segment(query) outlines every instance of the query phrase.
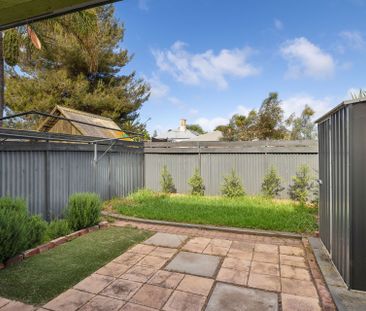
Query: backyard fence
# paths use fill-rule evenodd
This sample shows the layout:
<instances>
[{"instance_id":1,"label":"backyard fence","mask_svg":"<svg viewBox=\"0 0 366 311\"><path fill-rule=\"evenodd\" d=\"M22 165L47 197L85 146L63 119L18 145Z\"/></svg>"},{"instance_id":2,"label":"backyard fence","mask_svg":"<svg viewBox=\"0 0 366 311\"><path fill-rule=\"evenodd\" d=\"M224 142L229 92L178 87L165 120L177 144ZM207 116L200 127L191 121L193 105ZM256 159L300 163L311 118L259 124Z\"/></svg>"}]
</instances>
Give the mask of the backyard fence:
<instances>
[{"instance_id":1,"label":"backyard fence","mask_svg":"<svg viewBox=\"0 0 366 311\"><path fill-rule=\"evenodd\" d=\"M189 193L188 181L196 168L200 169L206 188L206 195L218 195L224 176L234 169L241 179L248 194L259 194L264 176L272 165L276 168L286 189L282 193L282 197L287 198L287 188L300 165L305 164L311 168L315 178L318 174L317 142L312 141L276 141L254 142L224 142L140 143L116 140L101 141L101 138L5 129L0 129L0 196L20 197L26 199L30 213L42 215L46 220L61 217L70 195L76 192L97 192L103 200L125 195L144 187L159 191L162 166L167 166L173 177L178 193Z\"/></svg>"},{"instance_id":2,"label":"backyard fence","mask_svg":"<svg viewBox=\"0 0 366 311\"><path fill-rule=\"evenodd\" d=\"M49 219L61 217L70 195L76 192L97 192L103 200L110 199L117 196L124 196L143 187L143 143L125 142L98 142L99 138L58 134L39 133L30 131L19 131L0 129L0 139L8 139L0 144L0 196L20 197L26 199L29 211L33 214L42 215L45 219Z\"/></svg>"},{"instance_id":3,"label":"backyard fence","mask_svg":"<svg viewBox=\"0 0 366 311\"><path fill-rule=\"evenodd\" d=\"M272 166L276 168L285 189L281 194L281 198L288 198L288 188L299 167L304 164L309 166L314 177L318 178L318 146L316 141L255 141L253 142L196 142L162 143L157 142L145 143L145 167L144 171L145 177L145 187L155 190L161 190L160 182L161 170L165 164L173 178L178 193L188 193L190 189L187 181L193 174L196 167L201 173L206 189L206 195L219 195L224 176L228 175L233 168L241 178L246 192L253 195L261 193L261 186L264 176Z\"/></svg>"}]
</instances>

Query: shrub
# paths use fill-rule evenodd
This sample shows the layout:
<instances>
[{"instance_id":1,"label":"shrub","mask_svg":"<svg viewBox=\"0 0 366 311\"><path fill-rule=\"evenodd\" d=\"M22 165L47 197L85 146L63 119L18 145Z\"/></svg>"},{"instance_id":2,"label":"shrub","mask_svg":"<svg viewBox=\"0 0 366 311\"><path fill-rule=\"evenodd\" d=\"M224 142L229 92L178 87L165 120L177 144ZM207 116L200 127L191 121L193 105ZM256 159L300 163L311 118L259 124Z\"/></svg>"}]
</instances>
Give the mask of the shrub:
<instances>
[{"instance_id":1,"label":"shrub","mask_svg":"<svg viewBox=\"0 0 366 311\"><path fill-rule=\"evenodd\" d=\"M0 199L0 263L26 249L29 243L28 238L28 218L25 200L4 197Z\"/></svg>"},{"instance_id":2,"label":"shrub","mask_svg":"<svg viewBox=\"0 0 366 311\"><path fill-rule=\"evenodd\" d=\"M195 169L195 171L192 177L188 180L188 184L192 187L191 192L192 195L199 195L203 196L204 194L205 188L203 179L198 169Z\"/></svg>"},{"instance_id":3,"label":"shrub","mask_svg":"<svg viewBox=\"0 0 366 311\"><path fill-rule=\"evenodd\" d=\"M47 236L50 240L55 239L59 237L64 236L72 232L72 231L69 224L67 220L63 219L59 220L51 221L48 226L47 231Z\"/></svg>"},{"instance_id":4,"label":"shrub","mask_svg":"<svg viewBox=\"0 0 366 311\"><path fill-rule=\"evenodd\" d=\"M245 192L239 177L236 174L234 170L232 170L230 174L228 176L224 177L224 183L221 190L223 196L232 198L237 197L244 196Z\"/></svg>"},{"instance_id":5,"label":"shrub","mask_svg":"<svg viewBox=\"0 0 366 311\"><path fill-rule=\"evenodd\" d=\"M69 197L69 202L66 211L66 218L72 230L77 230L91 226L97 224L99 220L101 211L101 202L100 198L97 194L93 193L75 193Z\"/></svg>"},{"instance_id":6,"label":"shrub","mask_svg":"<svg viewBox=\"0 0 366 311\"><path fill-rule=\"evenodd\" d=\"M284 190L284 186L283 188L281 184L281 179L278 175L276 169L272 166L270 170L265 176L261 187L263 195L267 197L272 198L273 198L279 195L280 192Z\"/></svg>"},{"instance_id":7,"label":"shrub","mask_svg":"<svg viewBox=\"0 0 366 311\"><path fill-rule=\"evenodd\" d=\"M175 185L174 184L173 179L166 165L165 164L161 172L161 176L160 185L161 183L162 192L167 193L175 193L176 191Z\"/></svg>"},{"instance_id":8,"label":"shrub","mask_svg":"<svg viewBox=\"0 0 366 311\"><path fill-rule=\"evenodd\" d=\"M293 183L291 184L289 188L289 192L290 198L301 203L301 204L305 204L307 203L309 198L309 194L311 193L313 186L313 178L310 173L310 168L306 165L301 165L296 173L296 174L297 175L292 178Z\"/></svg>"},{"instance_id":9,"label":"shrub","mask_svg":"<svg viewBox=\"0 0 366 311\"><path fill-rule=\"evenodd\" d=\"M47 228L47 222L42 219L41 217L37 216L32 216L28 218L27 223L27 229L28 243L27 248L29 249L41 244L45 239L45 235Z\"/></svg>"}]
</instances>

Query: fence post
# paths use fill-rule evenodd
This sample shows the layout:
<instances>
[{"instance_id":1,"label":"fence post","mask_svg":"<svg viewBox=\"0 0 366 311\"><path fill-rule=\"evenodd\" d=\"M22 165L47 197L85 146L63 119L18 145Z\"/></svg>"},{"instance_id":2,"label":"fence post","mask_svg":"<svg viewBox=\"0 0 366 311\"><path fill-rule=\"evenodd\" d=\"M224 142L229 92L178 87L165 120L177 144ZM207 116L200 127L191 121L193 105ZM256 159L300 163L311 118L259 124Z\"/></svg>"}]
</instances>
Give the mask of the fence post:
<instances>
[{"instance_id":1,"label":"fence post","mask_svg":"<svg viewBox=\"0 0 366 311\"><path fill-rule=\"evenodd\" d=\"M45 217L47 221L50 221L51 219L51 215L50 211L51 207L50 198L50 188L51 190L50 183L50 167L49 148L49 143L48 141L46 145L45 158Z\"/></svg>"}]
</instances>

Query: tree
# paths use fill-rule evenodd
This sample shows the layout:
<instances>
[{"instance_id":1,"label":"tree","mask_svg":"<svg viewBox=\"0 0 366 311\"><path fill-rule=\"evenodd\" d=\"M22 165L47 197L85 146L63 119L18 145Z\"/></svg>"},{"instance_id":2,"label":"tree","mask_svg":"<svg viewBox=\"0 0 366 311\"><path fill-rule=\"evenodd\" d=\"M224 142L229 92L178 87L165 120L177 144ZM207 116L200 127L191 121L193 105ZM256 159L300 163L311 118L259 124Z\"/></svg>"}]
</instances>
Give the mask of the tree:
<instances>
[{"instance_id":1,"label":"tree","mask_svg":"<svg viewBox=\"0 0 366 311\"><path fill-rule=\"evenodd\" d=\"M312 121L311 119L315 112L314 111L310 106L306 105L304 109L301 114L301 116L296 118L294 114L291 115L287 121L286 121L288 125L292 127L290 131L290 139L293 140L314 139L316 134L315 133L315 125Z\"/></svg>"},{"instance_id":2,"label":"tree","mask_svg":"<svg viewBox=\"0 0 366 311\"><path fill-rule=\"evenodd\" d=\"M136 72L126 74L124 68L132 59L127 50L120 49L120 44L124 36L124 27L114 17L114 8L111 4L106 6L88 10L81 14L75 13L49 20L32 24L41 41L45 48L39 51L32 48L19 50L19 60L18 65L23 74L19 74L13 70L9 70L6 91L6 103L15 112L34 110L48 112L57 104L109 117L116 121L122 127L138 119L138 111L142 105L149 97L149 87L143 80L136 78Z\"/></svg>"},{"instance_id":3,"label":"tree","mask_svg":"<svg viewBox=\"0 0 366 311\"><path fill-rule=\"evenodd\" d=\"M195 171L193 175L188 181L188 183L191 187L191 194L194 195L198 195L203 196L204 194L205 188L203 179L198 169L195 169Z\"/></svg>"},{"instance_id":4,"label":"tree","mask_svg":"<svg viewBox=\"0 0 366 311\"><path fill-rule=\"evenodd\" d=\"M186 127L187 129L196 133L200 135L201 135L206 133L199 124L190 124L192 125L187 125Z\"/></svg>"},{"instance_id":5,"label":"tree","mask_svg":"<svg viewBox=\"0 0 366 311\"><path fill-rule=\"evenodd\" d=\"M162 190L162 192L167 193L175 193L176 191L172 176L169 171L166 165L164 165L162 170L161 173L161 178L160 182Z\"/></svg>"},{"instance_id":6,"label":"tree","mask_svg":"<svg viewBox=\"0 0 366 311\"><path fill-rule=\"evenodd\" d=\"M231 198L240 197L245 195L245 192L241 181L239 177L236 173L234 169L233 168L231 172L228 176L224 177L224 183L223 183L221 191L223 196Z\"/></svg>"},{"instance_id":7,"label":"tree","mask_svg":"<svg viewBox=\"0 0 366 311\"><path fill-rule=\"evenodd\" d=\"M257 138L261 140L272 139L284 139L287 131L283 123L283 110L281 106L280 101L277 93L269 93L269 95L263 102L258 112L257 124L256 125L257 134Z\"/></svg>"},{"instance_id":8,"label":"tree","mask_svg":"<svg viewBox=\"0 0 366 311\"><path fill-rule=\"evenodd\" d=\"M296 173L296 176L293 177L292 180L293 181L289 188L289 192L290 198L294 200L299 202L301 204L305 204L308 202L309 198L314 186L313 184L314 180L310 173L310 168L306 165L301 165Z\"/></svg>"},{"instance_id":9,"label":"tree","mask_svg":"<svg viewBox=\"0 0 366 311\"><path fill-rule=\"evenodd\" d=\"M2 118L3 117L5 105L4 90L5 77L4 72L4 65L3 46L3 32L0 31L0 118ZM0 119L0 127L1 129L3 123Z\"/></svg>"},{"instance_id":10,"label":"tree","mask_svg":"<svg viewBox=\"0 0 366 311\"><path fill-rule=\"evenodd\" d=\"M280 192L284 190L284 188L281 184L281 179L278 175L276 169L272 166L268 173L265 175L261 188L262 188L262 192L266 197L273 198L279 195Z\"/></svg>"}]
</instances>

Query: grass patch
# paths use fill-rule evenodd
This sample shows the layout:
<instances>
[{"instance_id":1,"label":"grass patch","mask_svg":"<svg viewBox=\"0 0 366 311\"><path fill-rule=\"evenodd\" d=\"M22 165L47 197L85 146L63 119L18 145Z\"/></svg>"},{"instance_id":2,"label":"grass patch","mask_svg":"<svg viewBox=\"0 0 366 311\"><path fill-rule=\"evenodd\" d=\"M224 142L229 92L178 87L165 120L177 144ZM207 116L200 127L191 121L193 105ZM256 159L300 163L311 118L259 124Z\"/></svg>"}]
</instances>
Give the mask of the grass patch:
<instances>
[{"instance_id":1,"label":"grass patch","mask_svg":"<svg viewBox=\"0 0 366 311\"><path fill-rule=\"evenodd\" d=\"M145 231L129 228L108 228L87 234L44 253L35 256L13 266L0 271L0 296L36 305L45 303L76 284L83 279L119 255L132 245L141 242L152 234Z\"/></svg>"},{"instance_id":2,"label":"grass patch","mask_svg":"<svg viewBox=\"0 0 366 311\"><path fill-rule=\"evenodd\" d=\"M106 203L106 208L111 208L123 215L158 220L224 226L293 232L302 233L310 233L317 229L316 219L317 209L301 205L289 200L273 200L260 197L256 197L246 196L238 198L210 197L206 197L183 195L173 195L159 194L146 190L141 190L125 198L115 199Z\"/></svg>"}]
</instances>

